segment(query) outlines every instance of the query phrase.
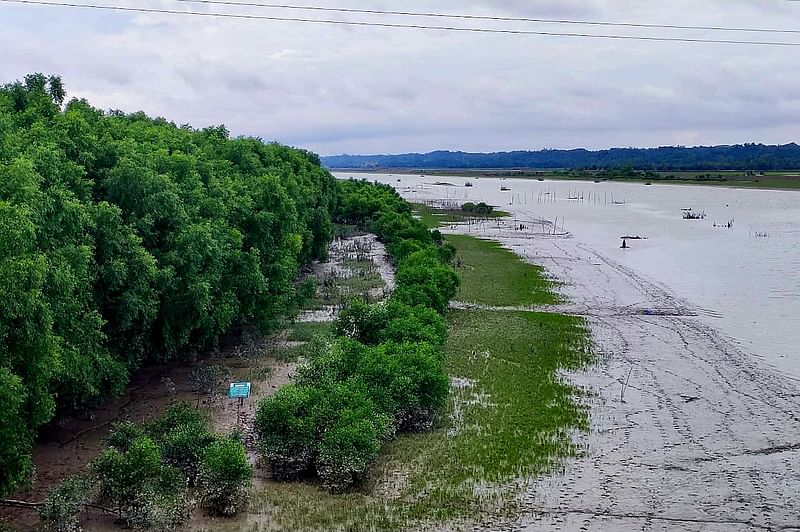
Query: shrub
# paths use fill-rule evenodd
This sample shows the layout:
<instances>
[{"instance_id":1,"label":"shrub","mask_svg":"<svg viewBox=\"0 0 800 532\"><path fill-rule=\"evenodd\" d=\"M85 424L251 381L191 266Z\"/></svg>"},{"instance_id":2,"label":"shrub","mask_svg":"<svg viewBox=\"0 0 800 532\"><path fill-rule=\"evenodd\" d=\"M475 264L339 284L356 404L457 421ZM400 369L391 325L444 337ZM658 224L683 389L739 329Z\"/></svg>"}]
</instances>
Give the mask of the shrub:
<instances>
[{"instance_id":1,"label":"shrub","mask_svg":"<svg viewBox=\"0 0 800 532\"><path fill-rule=\"evenodd\" d=\"M364 478L370 466L375 460L382 444L390 433L390 420L385 414L379 413L362 383L354 381L327 386L320 394L320 400L315 410L319 438L316 471L326 488L335 493L340 493Z\"/></svg>"},{"instance_id":2,"label":"shrub","mask_svg":"<svg viewBox=\"0 0 800 532\"><path fill-rule=\"evenodd\" d=\"M202 394L211 397L217 391L222 381L226 374L226 369L218 365L210 365L212 366L201 365L193 370L190 376L190 387L197 395L196 407L199 407Z\"/></svg>"},{"instance_id":3,"label":"shrub","mask_svg":"<svg viewBox=\"0 0 800 532\"><path fill-rule=\"evenodd\" d=\"M447 309L450 301L455 295L459 282L459 278L452 268L441 263L437 250L431 248L414 253L402 262L398 268L396 279L397 287L394 294L396 300L411 306L423 305L434 309L442 315Z\"/></svg>"},{"instance_id":4,"label":"shrub","mask_svg":"<svg viewBox=\"0 0 800 532\"><path fill-rule=\"evenodd\" d=\"M429 344L395 344L390 342L370 349L359 365L356 377L364 384L377 408L392 418L395 430L421 430L430 427L435 413L445 402L449 389L449 380L443 368L439 351Z\"/></svg>"},{"instance_id":5,"label":"shrub","mask_svg":"<svg viewBox=\"0 0 800 532\"><path fill-rule=\"evenodd\" d=\"M393 242L386 247L389 254L395 262L399 262L414 253L425 249L425 245L415 240L398 240L400 241Z\"/></svg>"},{"instance_id":6,"label":"shrub","mask_svg":"<svg viewBox=\"0 0 800 532\"><path fill-rule=\"evenodd\" d=\"M174 530L191 516L193 502L187 499L185 489L177 491L158 491L149 486L141 494L137 503L128 509L125 520L127 526L133 529L147 529L157 531L163 531Z\"/></svg>"},{"instance_id":7,"label":"shrub","mask_svg":"<svg viewBox=\"0 0 800 532\"><path fill-rule=\"evenodd\" d=\"M415 219L407 213L387 212L383 212L369 225L369 229L376 234L385 242L389 245L405 240L410 240L418 242L421 244L428 244L432 243L432 237L430 232L425 225Z\"/></svg>"},{"instance_id":8,"label":"shrub","mask_svg":"<svg viewBox=\"0 0 800 532\"><path fill-rule=\"evenodd\" d=\"M461 210L467 213L472 214L476 216L488 216L492 214L495 208L483 202L476 204L471 202L467 202L462 205Z\"/></svg>"},{"instance_id":9,"label":"shrub","mask_svg":"<svg viewBox=\"0 0 800 532\"><path fill-rule=\"evenodd\" d=\"M300 308L306 305L316 297L317 293L316 281L311 277L309 277L300 282L296 287L295 292L296 303Z\"/></svg>"},{"instance_id":10,"label":"shrub","mask_svg":"<svg viewBox=\"0 0 800 532\"><path fill-rule=\"evenodd\" d=\"M336 322L336 334L356 340L366 345L375 345L381 341L381 333L388 320L387 307L383 304L368 304L360 300L352 300L340 313Z\"/></svg>"},{"instance_id":11,"label":"shrub","mask_svg":"<svg viewBox=\"0 0 800 532\"><path fill-rule=\"evenodd\" d=\"M367 348L359 342L345 337L341 337L327 343L324 349L320 350L299 369L296 376L296 382L301 385L316 386L345 381L355 373Z\"/></svg>"},{"instance_id":12,"label":"shrub","mask_svg":"<svg viewBox=\"0 0 800 532\"><path fill-rule=\"evenodd\" d=\"M258 439L260 451L270 464L273 477L277 480L297 480L311 467L315 452L315 422L311 411L318 395L313 387L289 384L283 387L274 395L261 401L259 405L254 423L254 428Z\"/></svg>"},{"instance_id":13,"label":"shrub","mask_svg":"<svg viewBox=\"0 0 800 532\"><path fill-rule=\"evenodd\" d=\"M200 502L203 507L218 515L229 516L236 514L246 503L252 475L252 468L248 461L246 450L240 442L234 440L226 439L211 444L204 453L199 476Z\"/></svg>"},{"instance_id":14,"label":"shrub","mask_svg":"<svg viewBox=\"0 0 800 532\"><path fill-rule=\"evenodd\" d=\"M164 462L178 468L183 472L190 484L195 484L201 458L204 451L216 438L209 429L207 421L202 413L189 404L184 402L170 407L163 416L151 422L146 425L146 433L158 444Z\"/></svg>"},{"instance_id":15,"label":"shrub","mask_svg":"<svg viewBox=\"0 0 800 532\"><path fill-rule=\"evenodd\" d=\"M456 256L457 252L456 248L451 244L447 243L443 243L437 247L437 251L439 256L440 261L444 264L452 264Z\"/></svg>"},{"instance_id":16,"label":"shrub","mask_svg":"<svg viewBox=\"0 0 800 532\"><path fill-rule=\"evenodd\" d=\"M436 414L445 404L449 393L449 378L443 367L441 351L427 344L393 344L389 343L382 346L403 370L407 386L396 415L399 430L406 431L420 431L429 429L432 425Z\"/></svg>"},{"instance_id":17,"label":"shrub","mask_svg":"<svg viewBox=\"0 0 800 532\"><path fill-rule=\"evenodd\" d=\"M182 472L171 466L162 464L161 455L157 446L150 438L143 436L133 441L126 452L122 452L112 447L105 449L89 467L97 480L100 500L113 506L131 527L142 528L157 527L162 529L171 528L188 517L188 506L185 498L186 480Z\"/></svg>"},{"instance_id":18,"label":"shrub","mask_svg":"<svg viewBox=\"0 0 800 532\"><path fill-rule=\"evenodd\" d=\"M432 309L422 306L413 307L394 300L370 305L354 299L340 314L336 323L336 333L368 345L376 345L390 340L397 343L412 342L425 342L437 345L443 345L446 338L446 324L440 315Z\"/></svg>"},{"instance_id":19,"label":"shrub","mask_svg":"<svg viewBox=\"0 0 800 532\"><path fill-rule=\"evenodd\" d=\"M122 452L127 452L131 444L137 439L146 435L144 428L140 425L129 421L125 421L115 423L105 441L106 445L112 447Z\"/></svg>"},{"instance_id":20,"label":"shrub","mask_svg":"<svg viewBox=\"0 0 800 532\"><path fill-rule=\"evenodd\" d=\"M93 480L87 475L74 475L66 479L49 492L43 504L38 510L39 516L46 529L55 532L78 532L82 530L79 524L78 514L83 506L92 502L96 496L96 489Z\"/></svg>"},{"instance_id":21,"label":"shrub","mask_svg":"<svg viewBox=\"0 0 800 532\"><path fill-rule=\"evenodd\" d=\"M444 319L433 309L419 305L414 307L395 301L391 301L386 305L387 313L389 317L380 334L381 342L408 343L426 343L441 347L446 340L447 328Z\"/></svg>"}]
</instances>

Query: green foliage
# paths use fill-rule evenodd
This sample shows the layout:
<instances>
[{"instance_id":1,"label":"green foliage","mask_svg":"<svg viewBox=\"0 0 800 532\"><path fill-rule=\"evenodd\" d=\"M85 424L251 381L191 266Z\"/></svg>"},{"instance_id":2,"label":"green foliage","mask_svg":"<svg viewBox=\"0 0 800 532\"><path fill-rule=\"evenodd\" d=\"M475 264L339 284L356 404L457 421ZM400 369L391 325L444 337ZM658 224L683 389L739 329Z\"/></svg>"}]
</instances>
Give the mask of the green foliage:
<instances>
[{"instance_id":1,"label":"green foliage","mask_svg":"<svg viewBox=\"0 0 800 532\"><path fill-rule=\"evenodd\" d=\"M55 532L79 532L83 529L79 525L78 515L85 505L93 502L96 496L95 485L90 476L83 474L70 476L49 492L43 504L38 510L38 514L46 529Z\"/></svg>"},{"instance_id":2,"label":"green foliage","mask_svg":"<svg viewBox=\"0 0 800 532\"><path fill-rule=\"evenodd\" d=\"M388 321L388 313L384 303L371 304L358 300L352 300L346 308L341 311L336 321L336 333L358 341L367 345L374 345L381 342L381 334Z\"/></svg>"},{"instance_id":3,"label":"green foliage","mask_svg":"<svg viewBox=\"0 0 800 532\"><path fill-rule=\"evenodd\" d=\"M390 301L386 306L390 317L381 333L381 342L408 343L425 343L439 347L443 346L447 336L447 328L445 320L434 309L419 305L414 307L395 301Z\"/></svg>"},{"instance_id":4,"label":"green foliage","mask_svg":"<svg viewBox=\"0 0 800 532\"><path fill-rule=\"evenodd\" d=\"M28 451L32 445L33 437L32 431L24 425L20 426L19 419L25 415L24 407L26 399L21 378L15 375L5 368L0 367L0 412L4 412L0 420L0 463L4 464L0 472L0 495L4 495L9 493L31 473L32 465Z\"/></svg>"},{"instance_id":5,"label":"green foliage","mask_svg":"<svg viewBox=\"0 0 800 532\"><path fill-rule=\"evenodd\" d=\"M334 493L341 492L365 477L369 467L376 459L382 444L390 433L390 418L382 413L370 396L368 388L360 381L352 379L342 382L329 382L318 385L319 397L313 409L313 415L316 423L317 451L315 466L317 473L327 488Z\"/></svg>"},{"instance_id":6,"label":"green foliage","mask_svg":"<svg viewBox=\"0 0 800 532\"><path fill-rule=\"evenodd\" d=\"M375 345L385 342L406 343L426 343L442 346L446 338L446 325L443 318L433 309L421 305L412 307L395 300L370 305L356 299L340 312L336 322L336 333L354 339L366 345Z\"/></svg>"},{"instance_id":7,"label":"green foliage","mask_svg":"<svg viewBox=\"0 0 800 532\"><path fill-rule=\"evenodd\" d=\"M230 445L237 446L233 451L244 453L241 443L226 439L221 451L217 437L210 433L207 420L189 404L181 403L172 407L162 416L144 425L139 425L128 421L115 423L105 441L108 446L90 465L89 474L69 479L50 493L40 513L43 520L54 530L78 530L77 513L83 505L99 502L112 507L129 527L137 529L171 530L188 518L192 504L186 488L198 477L198 471L204 472L200 493L210 498L239 494L246 484L242 484L237 488L228 482L238 474ZM238 504L241 499L236 495L229 504ZM217 455L208 450L217 445ZM245 454L244 465L249 469Z\"/></svg>"},{"instance_id":8,"label":"green foliage","mask_svg":"<svg viewBox=\"0 0 800 532\"><path fill-rule=\"evenodd\" d=\"M452 268L443 264L437 252L431 248L411 254L399 265L396 276L397 288L395 294L397 300L411 306L422 305L432 308L442 314L447 310L450 300L455 296L459 283L459 278Z\"/></svg>"},{"instance_id":9,"label":"green foliage","mask_svg":"<svg viewBox=\"0 0 800 532\"><path fill-rule=\"evenodd\" d=\"M309 277L298 284L296 288L296 293L297 305L302 308L315 298L317 294L317 289L316 284L313 278Z\"/></svg>"},{"instance_id":10,"label":"green foliage","mask_svg":"<svg viewBox=\"0 0 800 532\"><path fill-rule=\"evenodd\" d=\"M162 463L162 458L157 445L149 437L143 436L133 441L127 451L122 452L112 447L105 449L89 467L97 479L100 501L113 506L125 519L129 526L139 528L174 526L187 517L185 498L186 478L178 469Z\"/></svg>"},{"instance_id":11,"label":"green foliage","mask_svg":"<svg viewBox=\"0 0 800 532\"><path fill-rule=\"evenodd\" d=\"M422 430L430 427L436 414L444 405L449 389L449 380L444 370L441 350L446 338L446 327L442 317L458 285L458 277L446 261L454 253L443 242L441 234L434 234L412 217L410 207L391 187L351 180L339 183L339 203L336 216L338 223L354 225L374 232L383 241L398 270L394 295L390 301L371 305L355 299L343 310L336 323L337 339L317 339L306 351L307 362L298 372L294 385L287 386L259 405L255 426L262 452L270 463L274 477L283 480L297 479L313 470L331 492L340 493L365 477L384 443L398 430Z\"/></svg>"},{"instance_id":12,"label":"green foliage","mask_svg":"<svg viewBox=\"0 0 800 532\"><path fill-rule=\"evenodd\" d=\"M278 390L276 394L263 400L259 405L254 423L254 427L262 453L271 465L273 478L277 480L296 480L308 471L314 459L316 431L313 409L319 395L316 388L289 384Z\"/></svg>"},{"instance_id":13,"label":"green foliage","mask_svg":"<svg viewBox=\"0 0 800 532\"><path fill-rule=\"evenodd\" d=\"M224 439L215 442L206 449L203 455L199 479L200 505L216 514L226 516L235 515L246 504L252 476L252 467L248 461L246 450L240 442L232 439Z\"/></svg>"},{"instance_id":14,"label":"green foliage","mask_svg":"<svg viewBox=\"0 0 800 532\"><path fill-rule=\"evenodd\" d=\"M425 343L413 343L398 344L387 342L369 350L360 362L356 376L371 392L372 398L381 410L392 417L396 429L402 431L420 431L430 428L433 423L435 415L444 405L449 391L449 379L443 368L441 349Z\"/></svg>"},{"instance_id":15,"label":"green foliage","mask_svg":"<svg viewBox=\"0 0 800 532\"><path fill-rule=\"evenodd\" d=\"M121 452L127 452L133 442L142 437L146 436L146 432L142 426L129 421L119 422L114 424L109 434L105 440L107 446L112 447Z\"/></svg>"},{"instance_id":16,"label":"green foliage","mask_svg":"<svg viewBox=\"0 0 800 532\"><path fill-rule=\"evenodd\" d=\"M103 112L78 99L65 102L66 91L59 77L32 73L22 81L0 87L0 381L8 385L0 400L5 415L0 425L0 495L8 493L30 473L29 454L36 429L60 413L91 406L122 391L131 371L153 361L167 361L212 345L235 324L251 323L268 332L308 294L308 286L294 286L301 265L326 257L337 199L336 182L313 154L250 138L231 139L223 126L196 130L137 113ZM17 429L11 436L5 424Z\"/></svg>"},{"instance_id":17,"label":"green foliage","mask_svg":"<svg viewBox=\"0 0 800 532\"><path fill-rule=\"evenodd\" d=\"M145 430L152 440L158 445L164 462L179 469L185 476L191 485L195 483L201 460L206 448L214 442L216 438L214 434L210 432L207 422L203 414L188 403L183 402L169 408L164 415L149 423L145 426Z\"/></svg>"}]
</instances>

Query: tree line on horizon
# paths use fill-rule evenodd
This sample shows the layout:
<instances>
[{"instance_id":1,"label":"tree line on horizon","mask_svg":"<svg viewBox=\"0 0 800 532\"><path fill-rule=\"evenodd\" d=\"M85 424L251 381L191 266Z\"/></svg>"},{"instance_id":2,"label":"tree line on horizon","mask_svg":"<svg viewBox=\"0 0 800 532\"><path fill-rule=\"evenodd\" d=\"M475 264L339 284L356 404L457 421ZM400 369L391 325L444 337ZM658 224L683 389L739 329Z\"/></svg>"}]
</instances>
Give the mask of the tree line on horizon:
<instances>
[{"instance_id":1,"label":"tree line on horizon","mask_svg":"<svg viewBox=\"0 0 800 532\"><path fill-rule=\"evenodd\" d=\"M392 155L339 155L322 157L321 162L329 169L357 169L361 170L404 169L444 170L451 169L574 169L597 170L628 167L642 171L722 171L726 170L749 171L772 171L800 169L800 145L793 143L782 145L769 145L749 143L738 145L702 146L695 147L669 146L653 148L617 148L595 151L583 149L496 152L492 153L472 153L457 151L435 151L427 153L412 153Z\"/></svg>"}]
</instances>

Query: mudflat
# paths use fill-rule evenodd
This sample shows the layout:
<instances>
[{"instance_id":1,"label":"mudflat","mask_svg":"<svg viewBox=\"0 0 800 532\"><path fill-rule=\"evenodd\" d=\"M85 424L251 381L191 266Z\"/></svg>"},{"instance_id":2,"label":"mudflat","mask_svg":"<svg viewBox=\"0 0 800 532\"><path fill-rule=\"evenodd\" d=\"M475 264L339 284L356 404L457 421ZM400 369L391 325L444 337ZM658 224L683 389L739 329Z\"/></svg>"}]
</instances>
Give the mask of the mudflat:
<instances>
[{"instance_id":1,"label":"mudflat","mask_svg":"<svg viewBox=\"0 0 800 532\"><path fill-rule=\"evenodd\" d=\"M559 290L569 303L537 309L584 316L590 326L598 362L587 371L567 375L574 385L590 390L591 432L576 437L588 445L588 457L571 461L562 473L535 480L519 500L520 513L479 527L494 530L595 530L604 531L655 530L707 531L800 530L800 388L797 382L764 366L716 330L702 322L690 304L675 297L667 288L651 282L574 239L517 233L510 224L494 223L481 227L480 236L498 241L528 261L541 266L560 284ZM454 226L448 231L469 232L468 226Z\"/></svg>"}]
</instances>

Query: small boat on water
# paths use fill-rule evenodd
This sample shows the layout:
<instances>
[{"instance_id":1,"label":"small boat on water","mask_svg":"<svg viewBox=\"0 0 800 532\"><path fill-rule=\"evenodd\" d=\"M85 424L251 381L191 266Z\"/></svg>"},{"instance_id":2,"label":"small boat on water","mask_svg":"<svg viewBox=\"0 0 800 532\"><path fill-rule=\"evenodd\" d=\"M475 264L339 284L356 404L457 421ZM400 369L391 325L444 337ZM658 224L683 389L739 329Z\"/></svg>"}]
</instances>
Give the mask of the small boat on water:
<instances>
[{"instance_id":1,"label":"small boat on water","mask_svg":"<svg viewBox=\"0 0 800 532\"><path fill-rule=\"evenodd\" d=\"M510 191L511 189L505 186L501 186L500 191Z\"/></svg>"},{"instance_id":2,"label":"small boat on water","mask_svg":"<svg viewBox=\"0 0 800 532\"><path fill-rule=\"evenodd\" d=\"M465 187L473 187L473 183L469 182L466 182L465 185Z\"/></svg>"}]
</instances>

